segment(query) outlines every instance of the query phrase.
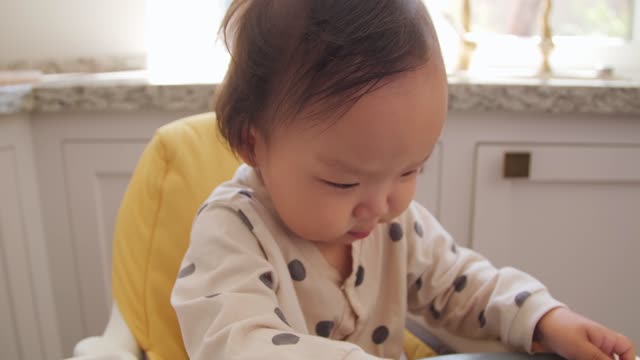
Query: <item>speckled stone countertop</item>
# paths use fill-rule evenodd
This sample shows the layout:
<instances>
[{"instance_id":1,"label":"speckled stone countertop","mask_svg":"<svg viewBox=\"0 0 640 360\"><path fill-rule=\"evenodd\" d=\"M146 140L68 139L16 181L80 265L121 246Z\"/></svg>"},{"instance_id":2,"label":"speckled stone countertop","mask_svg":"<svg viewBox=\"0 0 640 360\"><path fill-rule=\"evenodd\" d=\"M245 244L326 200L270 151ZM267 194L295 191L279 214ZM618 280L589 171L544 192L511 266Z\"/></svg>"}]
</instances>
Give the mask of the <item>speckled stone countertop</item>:
<instances>
[{"instance_id":1,"label":"speckled stone countertop","mask_svg":"<svg viewBox=\"0 0 640 360\"><path fill-rule=\"evenodd\" d=\"M146 71L124 71L120 72L98 73L56 74L43 75L38 83L4 86L0 86L0 114L41 113L67 111L131 111L151 109L201 111L210 109L215 84L155 84L148 80ZM450 110L455 111L491 111L559 113L624 114L640 115L640 81L624 80L551 79L543 80L530 78L512 79L478 79L450 76Z\"/></svg>"}]
</instances>

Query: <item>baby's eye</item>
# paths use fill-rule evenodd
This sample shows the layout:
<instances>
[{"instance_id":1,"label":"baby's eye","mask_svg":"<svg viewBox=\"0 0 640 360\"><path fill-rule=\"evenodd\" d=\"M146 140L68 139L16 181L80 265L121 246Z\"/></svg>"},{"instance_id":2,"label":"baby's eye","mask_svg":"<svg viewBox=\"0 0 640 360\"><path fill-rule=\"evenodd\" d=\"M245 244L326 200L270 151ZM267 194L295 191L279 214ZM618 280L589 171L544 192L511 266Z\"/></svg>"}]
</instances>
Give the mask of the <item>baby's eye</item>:
<instances>
[{"instance_id":1,"label":"baby's eye","mask_svg":"<svg viewBox=\"0 0 640 360\"><path fill-rule=\"evenodd\" d=\"M360 184L356 183L348 184L336 183L329 181L324 180L325 183L330 186L333 187L340 189L349 189L357 186Z\"/></svg>"},{"instance_id":2,"label":"baby's eye","mask_svg":"<svg viewBox=\"0 0 640 360\"><path fill-rule=\"evenodd\" d=\"M423 167L416 169L406 172L401 175L403 177L407 177L415 174L422 173L423 171Z\"/></svg>"}]
</instances>

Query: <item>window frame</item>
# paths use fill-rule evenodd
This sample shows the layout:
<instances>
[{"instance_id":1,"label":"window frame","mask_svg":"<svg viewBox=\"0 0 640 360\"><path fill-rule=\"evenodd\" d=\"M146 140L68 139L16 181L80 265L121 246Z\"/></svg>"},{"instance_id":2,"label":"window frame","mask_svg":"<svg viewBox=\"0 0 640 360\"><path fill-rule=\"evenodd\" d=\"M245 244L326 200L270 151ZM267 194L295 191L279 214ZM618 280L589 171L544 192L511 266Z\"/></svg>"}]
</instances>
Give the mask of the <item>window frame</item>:
<instances>
[{"instance_id":1,"label":"window frame","mask_svg":"<svg viewBox=\"0 0 640 360\"><path fill-rule=\"evenodd\" d=\"M550 56L550 63L553 71L559 76L569 76L590 77L597 76L599 69L612 68L616 77L628 78L640 76L640 0L633 0L632 7L631 39L625 40L614 38L599 38L584 36L553 36L554 48ZM539 49L540 37L517 37L512 35L479 33L471 31L466 36L477 44L472 56L469 73L485 72L495 74L535 75L542 61L542 55ZM439 35L448 71L455 73L461 41L454 25L443 19L438 19L438 8L424 0L431 12ZM502 49L511 49L507 53Z\"/></svg>"}]
</instances>

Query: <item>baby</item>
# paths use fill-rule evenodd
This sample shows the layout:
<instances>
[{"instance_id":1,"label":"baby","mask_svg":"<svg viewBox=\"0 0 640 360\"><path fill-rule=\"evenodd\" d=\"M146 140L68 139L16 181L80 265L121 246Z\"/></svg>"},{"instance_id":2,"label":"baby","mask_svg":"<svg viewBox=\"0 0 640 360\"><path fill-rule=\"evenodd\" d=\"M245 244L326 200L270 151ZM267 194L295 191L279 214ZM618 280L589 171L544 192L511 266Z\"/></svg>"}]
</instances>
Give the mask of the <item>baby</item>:
<instances>
[{"instance_id":1,"label":"baby","mask_svg":"<svg viewBox=\"0 0 640 360\"><path fill-rule=\"evenodd\" d=\"M407 313L418 315L428 324L470 337L499 339L506 344L529 352L552 351L570 359L603 360L617 354L624 360L635 360L635 349L627 338L575 313L553 298L538 280L513 268L497 269L473 250L458 246L427 209L412 201L417 178L440 136L447 111L447 80L438 42L430 17L421 0L236 0L231 3L221 28L233 58L224 83L218 93L215 107L221 134L244 162L232 180L218 187L196 214L189 246L171 298L179 320L185 346L191 359L402 359L403 330Z\"/></svg>"}]
</instances>

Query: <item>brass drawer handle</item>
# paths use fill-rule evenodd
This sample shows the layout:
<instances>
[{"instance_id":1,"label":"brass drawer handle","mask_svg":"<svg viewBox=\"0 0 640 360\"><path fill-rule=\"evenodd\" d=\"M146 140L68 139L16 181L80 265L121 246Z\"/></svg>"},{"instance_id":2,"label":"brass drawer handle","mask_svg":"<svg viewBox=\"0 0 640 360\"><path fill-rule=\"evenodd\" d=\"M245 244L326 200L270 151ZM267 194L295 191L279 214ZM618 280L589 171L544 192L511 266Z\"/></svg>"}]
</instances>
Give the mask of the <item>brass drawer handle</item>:
<instances>
[{"instance_id":1,"label":"brass drawer handle","mask_svg":"<svg viewBox=\"0 0 640 360\"><path fill-rule=\"evenodd\" d=\"M527 178L530 176L531 156L531 152L506 152L504 158L503 175L505 179L523 178Z\"/></svg>"}]
</instances>

